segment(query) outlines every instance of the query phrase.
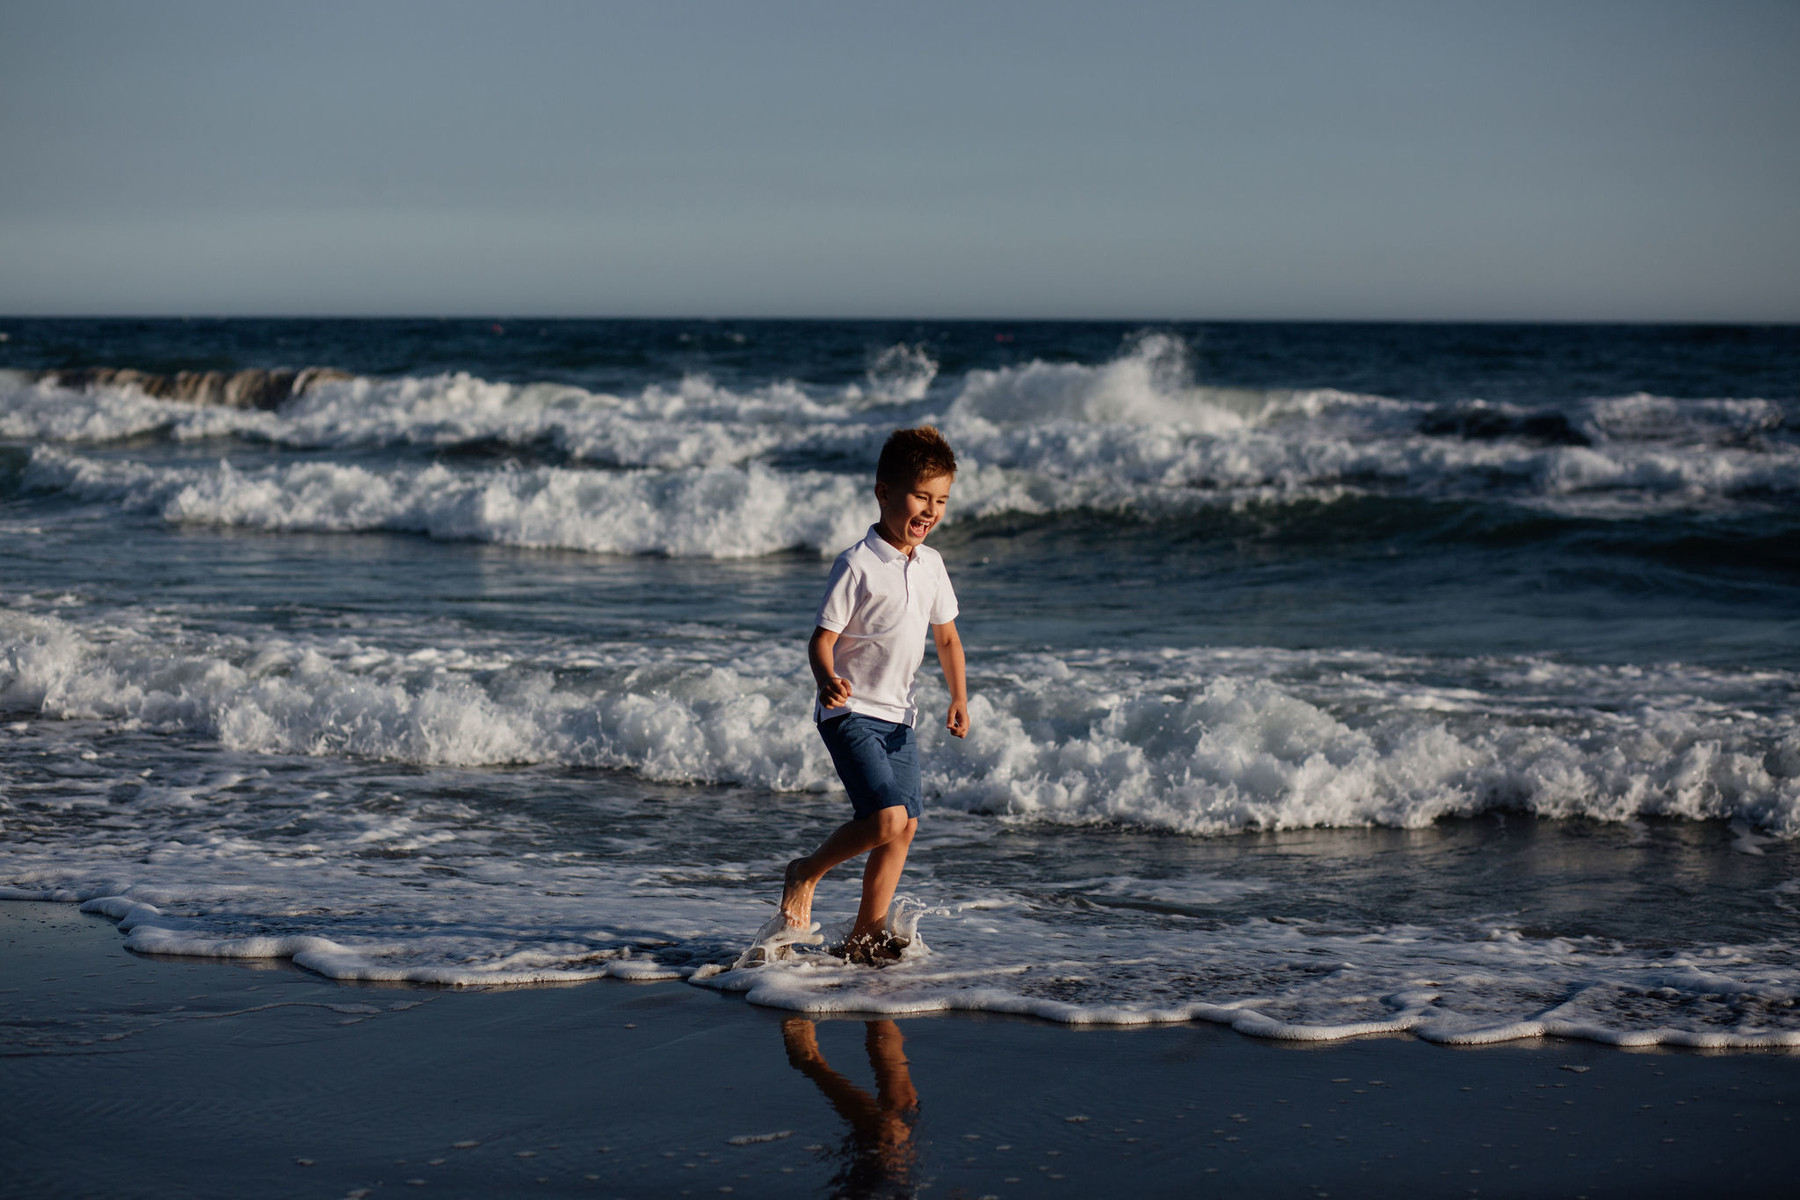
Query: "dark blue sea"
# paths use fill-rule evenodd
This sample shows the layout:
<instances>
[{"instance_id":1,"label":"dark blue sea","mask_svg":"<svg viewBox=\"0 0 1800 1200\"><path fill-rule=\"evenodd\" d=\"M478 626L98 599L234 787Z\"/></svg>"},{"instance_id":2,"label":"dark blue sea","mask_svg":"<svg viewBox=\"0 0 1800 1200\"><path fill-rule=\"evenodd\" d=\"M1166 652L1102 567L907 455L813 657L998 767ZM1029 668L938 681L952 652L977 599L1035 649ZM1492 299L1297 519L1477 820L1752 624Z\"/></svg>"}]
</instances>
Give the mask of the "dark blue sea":
<instances>
[{"instance_id":1,"label":"dark blue sea","mask_svg":"<svg viewBox=\"0 0 1800 1200\"><path fill-rule=\"evenodd\" d=\"M0 320L0 895L77 901L113 916L140 951L291 960L334 978L473 985L622 977L743 991L755 1002L818 1012L1018 1011L1077 1024L1204 1019L1302 1041L1398 1030L1453 1043L1561 1035L1625 1044L1800 1045L1800 327L739 321L558 321L496 320ZM875 971L815 953L751 969L731 965L776 901L781 866L848 813L810 719L804 644L829 560L872 520L871 463L888 430L927 421L944 429L962 463L937 545L960 595L974 729L964 743L921 721L927 810L894 917L918 935L899 965ZM820 888L820 916L849 917L859 879L847 868ZM922 709L942 711L942 681L924 673Z\"/></svg>"}]
</instances>

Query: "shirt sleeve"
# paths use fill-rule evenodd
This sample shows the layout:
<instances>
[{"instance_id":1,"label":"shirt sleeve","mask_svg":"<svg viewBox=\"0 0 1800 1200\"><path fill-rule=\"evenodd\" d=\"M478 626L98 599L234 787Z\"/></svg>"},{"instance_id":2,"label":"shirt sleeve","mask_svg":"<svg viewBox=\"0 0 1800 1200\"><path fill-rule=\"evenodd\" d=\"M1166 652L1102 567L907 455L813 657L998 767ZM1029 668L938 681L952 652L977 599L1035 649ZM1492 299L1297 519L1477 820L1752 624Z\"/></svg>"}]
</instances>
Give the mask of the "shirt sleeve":
<instances>
[{"instance_id":1,"label":"shirt sleeve","mask_svg":"<svg viewBox=\"0 0 1800 1200\"><path fill-rule=\"evenodd\" d=\"M841 633L849 623L855 607L856 580L847 555L840 555L833 565L815 620L815 627L822 627L835 633Z\"/></svg>"},{"instance_id":2,"label":"shirt sleeve","mask_svg":"<svg viewBox=\"0 0 1800 1200\"><path fill-rule=\"evenodd\" d=\"M929 618L930 624L935 625L945 624L955 620L959 613L958 603L947 573L940 558L937 562L938 585L936 589Z\"/></svg>"}]
</instances>

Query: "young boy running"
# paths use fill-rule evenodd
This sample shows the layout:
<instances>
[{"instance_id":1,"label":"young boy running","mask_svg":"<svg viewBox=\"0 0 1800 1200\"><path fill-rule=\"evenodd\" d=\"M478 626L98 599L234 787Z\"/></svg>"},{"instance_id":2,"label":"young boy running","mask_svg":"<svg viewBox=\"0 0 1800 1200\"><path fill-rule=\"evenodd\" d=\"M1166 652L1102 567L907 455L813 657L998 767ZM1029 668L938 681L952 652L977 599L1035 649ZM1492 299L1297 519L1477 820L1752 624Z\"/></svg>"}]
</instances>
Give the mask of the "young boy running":
<instances>
[{"instance_id":1,"label":"young boy running","mask_svg":"<svg viewBox=\"0 0 1800 1200\"><path fill-rule=\"evenodd\" d=\"M929 631L951 696L946 725L955 737L965 737L969 726L963 649L954 622L959 608L940 555L922 543L945 511L956 467L953 451L935 427L923 426L891 433L879 455L874 488L880 517L863 539L836 558L811 636L808 654L818 690L813 716L853 806L855 817L841 826L813 853L788 863L780 907L789 935L810 933L813 890L832 867L867 852L862 898L844 953L853 961L876 964L897 958L902 947L885 932L885 921L921 813L919 765L915 737L914 679Z\"/></svg>"}]
</instances>

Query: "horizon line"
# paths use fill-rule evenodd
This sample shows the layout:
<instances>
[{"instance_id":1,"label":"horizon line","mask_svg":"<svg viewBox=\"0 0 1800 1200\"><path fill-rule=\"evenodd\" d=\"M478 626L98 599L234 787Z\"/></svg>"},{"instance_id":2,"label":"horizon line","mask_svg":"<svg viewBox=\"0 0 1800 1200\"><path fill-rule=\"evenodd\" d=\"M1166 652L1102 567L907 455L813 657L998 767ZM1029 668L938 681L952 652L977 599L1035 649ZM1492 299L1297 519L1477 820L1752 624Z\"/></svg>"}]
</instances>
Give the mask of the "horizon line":
<instances>
[{"instance_id":1,"label":"horizon line","mask_svg":"<svg viewBox=\"0 0 1800 1200\"><path fill-rule=\"evenodd\" d=\"M1622 326L1800 327L1800 318L1655 317L1651 318L1543 317L1364 317L1023 316L865 316L701 314L619 314L560 315L491 311L451 313L143 313L125 312L30 314L0 312L0 321L322 321L659 322L692 321L712 323L729 322L1009 324L1026 325L1083 324L1154 325L1161 324L1423 325Z\"/></svg>"}]
</instances>

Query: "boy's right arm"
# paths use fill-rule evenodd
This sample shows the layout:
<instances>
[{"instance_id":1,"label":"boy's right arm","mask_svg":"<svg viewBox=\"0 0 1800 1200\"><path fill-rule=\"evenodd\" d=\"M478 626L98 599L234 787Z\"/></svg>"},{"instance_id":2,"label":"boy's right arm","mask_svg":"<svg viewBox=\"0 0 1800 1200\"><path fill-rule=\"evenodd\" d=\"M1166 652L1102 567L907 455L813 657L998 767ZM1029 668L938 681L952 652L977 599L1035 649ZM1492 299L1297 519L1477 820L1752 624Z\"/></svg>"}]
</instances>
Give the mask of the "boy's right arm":
<instances>
[{"instance_id":1,"label":"boy's right arm","mask_svg":"<svg viewBox=\"0 0 1800 1200\"><path fill-rule=\"evenodd\" d=\"M817 685L819 701L827 709L842 707L851 698L851 684L834 673L834 647L839 637L838 633L820 626L816 627L809 642L809 661Z\"/></svg>"}]
</instances>

